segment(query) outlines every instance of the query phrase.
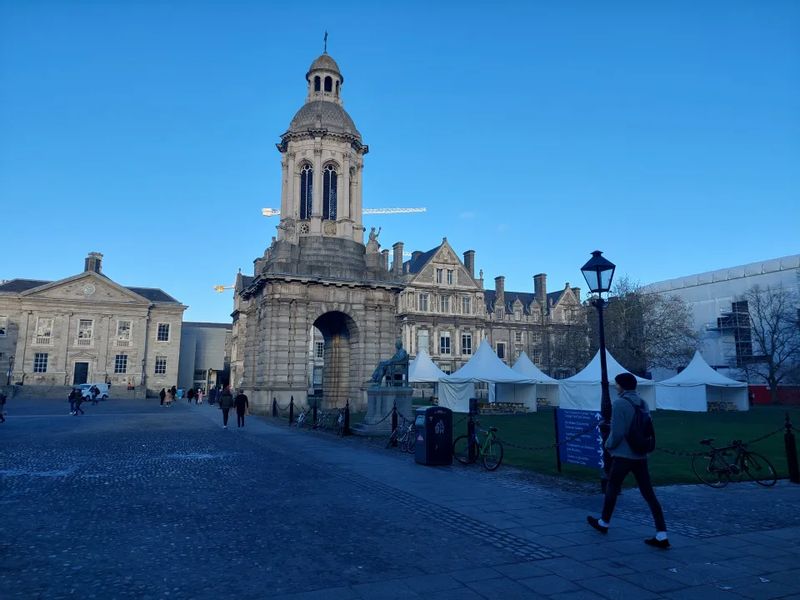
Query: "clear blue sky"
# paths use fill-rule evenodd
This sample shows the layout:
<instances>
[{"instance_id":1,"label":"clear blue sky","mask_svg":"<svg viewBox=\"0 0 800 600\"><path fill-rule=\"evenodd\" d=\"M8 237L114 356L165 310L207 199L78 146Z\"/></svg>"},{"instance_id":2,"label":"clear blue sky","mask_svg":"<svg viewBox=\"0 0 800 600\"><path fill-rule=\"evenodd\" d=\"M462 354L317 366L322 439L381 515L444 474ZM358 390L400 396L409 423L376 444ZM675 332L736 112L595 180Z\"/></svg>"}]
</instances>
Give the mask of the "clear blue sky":
<instances>
[{"instance_id":1,"label":"clear blue sky","mask_svg":"<svg viewBox=\"0 0 800 600\"><path fill-rule=\"evenodd\" d=\"M259 216L261 207L280 205L280 156L274 145L304 101L306 68L322 50L322 32L330 31L328 50L344 71L344 103L370 147L365 169L365 207L427 206L426 215L366 217L366 226L381 226L384 248L402 239L407 250L434 248L445 235L458 253L471 248L490 288L496 275L506 275L506 289L531 291L533 274L546 271L551 291L569 283L586 287L578 270L593 249L602 249L622 273L643 283L800 252L800 2L421 2L417 3L329 2L29 2L0 0L0 204L4 222L0 278L58 279L80 272L87 251L104 252L104 272L123 285L160 287L190 306L186 320L229 321L232 293L214 294L212 285L232 283L239 266L247 275L268 244L278 221Z\"/></svg>"}]
</instances>

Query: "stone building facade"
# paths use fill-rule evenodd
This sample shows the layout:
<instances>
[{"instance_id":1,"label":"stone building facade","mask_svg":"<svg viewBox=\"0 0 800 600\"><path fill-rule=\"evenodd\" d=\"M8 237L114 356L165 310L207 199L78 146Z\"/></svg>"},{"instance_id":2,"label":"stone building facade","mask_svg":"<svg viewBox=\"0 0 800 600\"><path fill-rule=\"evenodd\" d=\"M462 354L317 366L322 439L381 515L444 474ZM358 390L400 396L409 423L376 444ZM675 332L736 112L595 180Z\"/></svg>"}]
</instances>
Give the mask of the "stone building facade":
<instances>
[{"instance_id":1,"label":"stone building facade","mask_svg":"<svg viewBox=\"0 0 800 600\"><path fill-rule=\"evenodd\" d=\"M113 386L146 388L152 392L177 384L182 315L186 307L160 289L121 286L102 273L102 253L91 252L85 260L84 269L80 274L55 281L13 279L0 285L0 363L10 383L45 386L59 386L106 381Z\"/></svg>"},{"instance_id":2,"label":"stone building facade","mask_svg":"<svg viewBox=\"0 0 800 600\"><path fill-rule=\"evenodd\" d=\"M180 348L180 358L178 378L178 387L187 390L192 387L199 389L207 390L220 385L224 386L230 383L230 360L232 327L229 323L193 322L185 321L182 324Z\"/></svg>"},{"instance_id":3,"label":"stone building facade","mask_svg":"<svg viewBox=\"0 0 800 600\"><path fill-rule=\"evenodd\" d=\"M365 407L367 382L378 360L391 356L398 337L412 356L423 346L445 371L454 371L467 361L485 337L510 365L522 351L555 376L574 373L574 368L561 366L548 349L570 329L586 332L579 289L568 286L556 293L546 293L546 275L536 275L534 293L504 291L504 277L496 277L494 290L484 290L482 275L475 277L475 252L466 251L463 263L446 241L428 252L414 252L410 260L403 262L403 243L394 244L391 270L388 249L382 249L373 228L365 245L362 221L362 176L364 156L369 152L352 119L343 108L341 90L344 79L335 61L325 53L314 61L306 75L307 89L306 102L295 115L277 147L281 155L282 183L280 218L277 234L263 256L255 260L253 276L238 274L235 287L231 349L231 383L246 390L253 404L266 410L274 399L283 407L291 400L304 405L310 393L324 389L323 407L343 406L349 400L356 410Z\"/></svg>"}]
</instances>

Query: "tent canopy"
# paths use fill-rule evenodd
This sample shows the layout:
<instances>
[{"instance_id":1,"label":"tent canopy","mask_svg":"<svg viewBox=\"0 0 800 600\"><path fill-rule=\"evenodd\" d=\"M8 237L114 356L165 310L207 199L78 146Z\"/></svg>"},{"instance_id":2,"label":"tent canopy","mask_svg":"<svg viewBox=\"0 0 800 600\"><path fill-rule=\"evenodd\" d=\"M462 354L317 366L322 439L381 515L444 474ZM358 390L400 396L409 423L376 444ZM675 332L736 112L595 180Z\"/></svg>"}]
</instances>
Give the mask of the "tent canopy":
<instances>
[{"instance_id":1,"label":"tent canopy","mask_svg":"<svg viewBox=\"0 0 800 600\"><path fill-rule=\"evenodd\" d=\"M559 402L559 382L542 372L530 359L525 352L522 352L511 369L534 380L535 384L534 394L535 406L530 405L530 400L524 402L526 406L530 409L536 410L539 405L558 406ZM503 388L506 384L498 384L501 395L504 391Z\"/></svg>"},{"instance_id":2,"label":"tent canopy","mask_svg":"<svg viewBox=\"0 0 800 600\"><path fill-rule=\"evenodd\" d=\"M542 383L558 385L558 381L542 372L530 359L524 351L523 351L511 369L522 375L533 379L535 383Z\"/></svg>"},{"instance_id":3,"label":"tent canopy","mask_svg":"<svg viewBox=\"0 0 800 600\"><path fill-rule=\"evenodd\" d=\"M438 382L440 378L447 376L432 360L427 352L422 348L415 358L409 365L409 383Z\"/></svg>"},{"instance_id":4,"label":"tent canopy","mask_svg":"<svg viewBox=\"0 0 800 600\"><path fill-rule=\"evenodd\" d=\"M467 363L451 375L440 378L439 382L454 383L478 382L497 383L524 383L531 384L536 382L532 379L515 371L503 363L494 352L485 339L480 344L477 351Z\"/></svg>"},{"instance_id":5,"label":"tent canopy","mask_svg":"<svg viewBox=\"0 0 800 600\"><path fill-rule=\"evenodd\" d=\"M600 355L599 350L592 360L582 371L571 377L560 381L560 395L559 406L563 408L582 410L599 410L601 405L601 374ZM638 384L637 391L652 411L656 408L654 381L635 376ZM618 363L610 353L606 351L607 372L612 400L616 395L613 387L615 376L628 371Z\"/></svg>"},{"instance_id":6,"label":"tent canopy","mask_svg":"<svg viewBox=\"0 0 800 600\"><path fill-rule=\"evenodd\" d=\"M661 409L701 412L707 411L709 402L724 405L731 405L738 410L745 411L749 409L748 387L746 383L737 381L724 376L709 366L698 351L696 352L691 362L682 372L669 379L663 381L656 384L656 397L657 407Z\"/></svg>"}]
</instances>

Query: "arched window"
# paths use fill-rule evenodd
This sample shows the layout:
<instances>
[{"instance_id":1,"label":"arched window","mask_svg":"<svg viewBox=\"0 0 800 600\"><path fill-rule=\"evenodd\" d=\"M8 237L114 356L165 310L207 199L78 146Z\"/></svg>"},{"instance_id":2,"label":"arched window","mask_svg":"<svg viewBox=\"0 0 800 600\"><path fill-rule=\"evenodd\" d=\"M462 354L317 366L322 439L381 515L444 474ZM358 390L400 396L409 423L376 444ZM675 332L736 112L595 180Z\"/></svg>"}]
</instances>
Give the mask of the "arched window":
<instances>
[{"instance_id":1,"label":"arched window","mask_svg":"<svg viewBox=\"0 0 800 600\"><path fill-rule=\"evenodd\" d=\"M326 76L324 82L324 91L327 92L331 92L332 90L332 79L330 76Z\"/></svg>"},{"instance_id":2,"label":"arched window","mask_svg":"<svg viewBox=\"0 0 800 600\"><path fill-rule=\"evenodd\" d=\"M325 167L323 174L323 219L336 220L337 216L337 173L334 166L330 164Z\"/></svg>"},{"instance_id":3,"label":"arched window","mask_svg":"<svg viewBox=\"0 0 800 600\"><path fill-rule=\"evenodd\" d=\"M310 164L304 164L300 171L300 219L310 219L312 212L313 184L313 170Z\"/></svg>"},{"instance_id":4,"label":"arched window","mask_svg":"<svg viewBox=\"0 0 800 600\"><path fill-rule=\"evenodd\" d=\"M319 76L315 76L314 81L314 91L318 92L321 88L321 80Z\"/></svg>"}]
</instances>

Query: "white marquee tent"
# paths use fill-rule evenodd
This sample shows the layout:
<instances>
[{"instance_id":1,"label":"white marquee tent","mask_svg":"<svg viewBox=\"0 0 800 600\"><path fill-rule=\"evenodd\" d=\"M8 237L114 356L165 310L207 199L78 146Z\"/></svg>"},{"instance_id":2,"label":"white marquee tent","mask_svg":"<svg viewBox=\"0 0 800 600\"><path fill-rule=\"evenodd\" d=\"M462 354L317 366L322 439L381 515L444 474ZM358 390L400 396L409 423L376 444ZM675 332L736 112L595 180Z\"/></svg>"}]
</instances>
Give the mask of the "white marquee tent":
<instances>
[{"instance_id":1,"label":"white marquee tent","mask_svg":"<svg viewBox=\"0 0 800 600\"><path fill-rule=\"evenodd\" d=\"M549 406L558 406L559 398L559 382L542 372L530 359L525 352L522 352L511 369L518 373L534 381L535 389L533 405L529 405L530 399L526 389L523 399L517 400L507 400L514 402L522 402L529 409L535 412L539 399L544 400ZM497 383L489 386L490 393L489 401L494 403L496 394L506 398L514 397L521 387L514 384Z\"/></svg>"},{"instance_id":2,"label":"white marquee tent","mask_svg":"<svg viewBox=\"0 0 800 600\"><path fill-rule=\"evenodd\" d=\"M582 371L571 377L560 381L560 393L559 406L566 409L589 410L600 410L602 389L601 388L601 378L600 355L599 350L592 360ZM637 391L651 410L655 410L656 406L655 387L653 381L637 377ZM612 402L617 395L615 389L614 378L619 374L627 371L606 350L606 358L609 383L609 390Z\"/></svg>"},{"instance_id":3,"label":"white marquee tent","mask_svg":"<svg viewBox=\"0 0 800 600\"><path fill-rule=\"evenodd\" d=\"M737 410L744 411L749 409L748 390L748 384L723 376L708 365L699 352L696 352L692 360L685 369L673 377L656 384L656 404L659 409L704 412L708 410L708 404L714 402L734 405Z\"/></svg>"},{"instance_id":4,"label":"white marquee tent","mask_svg":"<svg viewBox=\"0 0 800 600\"><path fill-rule=\"evenodd\" d=\"M408 377L409 383L434 383L438 382L440 378L447 376L432 360L427 352L422 348L415 358L409 364L409 370Z\"/></svg>"},{"instance_id":5,"label":"white marquee tent","mask_svg":"<svg viewBox=\"0 0 800 600\"><path fill-rule=\"evenodd\" d=\"M439 405L447 407L456 412L468 412L470 398L475 396L474 382L505 384L496 395L496 402L516 402L523 403L534 411L536 406L536 388L534 380L513 370L502 362L497 356L487 342L483 340L472 358L456 372L439 380Z\"/></svg>"}]
</instances>

